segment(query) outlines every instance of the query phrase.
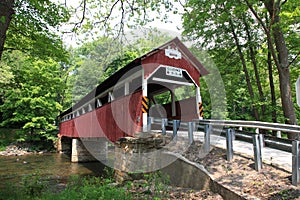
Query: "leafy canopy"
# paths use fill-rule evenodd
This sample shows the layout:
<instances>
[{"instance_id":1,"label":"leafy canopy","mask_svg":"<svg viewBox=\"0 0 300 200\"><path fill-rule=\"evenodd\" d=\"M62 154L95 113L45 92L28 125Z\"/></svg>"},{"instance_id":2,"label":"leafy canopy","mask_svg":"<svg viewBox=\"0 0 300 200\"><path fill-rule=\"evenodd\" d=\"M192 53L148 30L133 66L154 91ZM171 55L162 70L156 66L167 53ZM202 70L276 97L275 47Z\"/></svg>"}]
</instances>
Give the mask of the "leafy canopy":
<instances>
[{"instance_id":1,"label":"leafy canopy","mask_svg":"<svg viewBox=\"0 0 300 200\"><path fill-rule=\"evenodd\" d=\"M21 139L31 139L36 134L41 134L50 138L49 131L55 130L55 119L62 107L59 102L59 95L64 88L64 85L60 77L61 73L60 65L50 59L46 60L36 60L24 55L18 51L15 51L11 54L4 54L5 62L14 68L11 68L13 76L10 84L5 86L3 98L3 103L0 107L0 112L3 113L3 120L1 126L20 128L24 130L25 135L23 135Z\"/></svg>"},{"instance_id":2,"label":"leafy canopy","mask_svg":"<svg viewBox=\"0 0 300 200\"><path fill-rule=\"evenodd\" d=\"M68 21L70 16L68 10L64 7L56 4L49 0L16 0L14 6L15 12L7 32L4 50L8 51L15 50L19 50L27 53L34 57L38 57L42 59L50 58L57 61L67 61L67 57L68 53L65 49L59 34L59 26Z\"/></svg>"}]
</instances>

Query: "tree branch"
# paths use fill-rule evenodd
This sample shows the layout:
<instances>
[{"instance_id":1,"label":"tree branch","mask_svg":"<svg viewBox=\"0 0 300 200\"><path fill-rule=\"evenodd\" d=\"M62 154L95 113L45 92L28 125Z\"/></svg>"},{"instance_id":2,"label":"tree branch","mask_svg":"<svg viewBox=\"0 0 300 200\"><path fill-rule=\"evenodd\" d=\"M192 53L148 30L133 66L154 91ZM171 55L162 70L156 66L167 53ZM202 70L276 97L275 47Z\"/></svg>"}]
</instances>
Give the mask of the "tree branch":
<instances>
[{"instance_id":1,"label":"tree branch","mask_svg":"<svg viewBox=\"0 0 300 200\"><path fill-rule=\"evenodd\" d=\"M80 27L82 24L85 18L86 10L86 0L83 0L82 4L83 2L83 10L81 20L79 22L75 23L74 28Z\"/></svg>"},{"instance_id":2,"label":"tree branch","mask_svg":"<svg viewBox=\"0 0 300 200\"><path fill-rule=\"evenodd\" d=\"M300 52L298 52L298 53L289 64L287 67L291 67L289 66L291 65L296 61L300 54Z\"/></svg>"},{"instance_id":3,"label":"tree branch","mask_svg":"<svg viewBox=\"0 0 300 200\"><path fill-rule=\"evenodd\" d=\"M113 11L115 7L120 0L117 0L112 6L108 15L105 17L104 21L104 25L105 27L107 23L112 14Z\"/></svg>"},{"instance_id":4,"label":"tree branch","mask_svg":"<svg viewBox=\"0 0 300 200\"><path fill-rule=\"evenodd\" d=\"M273 58L276 65L277 66L279 67L280 65L278 59L276 55L274 46L272 42L272 39L270 31L271 27L271 24L269 29L268 29L262 20L254 9L252 5L250 4L248 0L244 0L246 3L248 7L258 21L259 23L262 27L267 36L267 39L270 45L271 53Z\"/></svg>"},{"instance_id":5,"label":"tree branch","mask_svg":"<svg viewBox=\"0 0 300 200\"><path fill-rule=\"evenodd\" d=\"M281 5L281 6L285 4L287 1L288 0L286 0L282 2Z\"/></svg>"},{"instance_id":6,"label":"tree branch","mask_svg":"<svg viewBox=\"0 0 300 200\"><path fill-rule=\"evenodd\" d=\"M125 14L124 3L125 2L121 1L121 11L122 9L121 18L119 30L117 36L118 39L120 35L122 35L120 34L124 32L124 22Z\"/></svg>"}]
</instances>

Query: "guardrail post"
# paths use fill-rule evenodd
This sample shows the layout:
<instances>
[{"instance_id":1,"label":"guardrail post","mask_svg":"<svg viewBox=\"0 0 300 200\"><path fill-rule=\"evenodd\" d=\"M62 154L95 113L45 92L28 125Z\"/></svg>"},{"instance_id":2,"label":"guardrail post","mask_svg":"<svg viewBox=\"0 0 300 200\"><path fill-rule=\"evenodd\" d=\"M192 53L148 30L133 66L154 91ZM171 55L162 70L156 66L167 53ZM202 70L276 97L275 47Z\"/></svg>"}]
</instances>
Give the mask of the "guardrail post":
<instances>
[{"instance_id":1,"label":"guardrail post","mask_svg":"<svg viewBox=\"0 0 300 200\"><path fill-rule=\"evenodd\" d=\"M166 118L162 118L161 127L162 131L162 135L166 135L166 128L168 121L168 119Z\"/></svg>"},{"instance_id":2,"label":"guardrail post","mask_svg":"<svg viewBox=\"0 0 300 200\"><path fill-rule=\"evenodd\" d=\"M258 171L262 169L262 142L263 138L262 134L255 134L253 137L253 142L254 156L255 166L255 170Z\"/></svg>"},{"instance_id":3,"label":"guardrail post","mask_svg":"<svg viewBox=\"0 0 300 200\"><path fill-rule=\"evenodd\" d=\"M276 137L281 138L282 136L281 135L281 131L277 131L276 133Z\"/></svg>"},{"instance_id":4,"label":"guardrail post","mask_svg":"<svg viewBox=\"0 0 300 200\"><path fill-rule=\"evenodd\" d=\"M262 153L263 151L264 146L265 148L264 135L263 134L259 134L259 139L261 150ZM262 154L261 155L262 157Z\"/></svg>"},{"instance_id":5,"label":"guardrail post","mask_svg":"<svg viewBox=\"0 0 300 200\"><path fill-rule=\"evenodd\" d=\"M298 140L294 140L292 143L292 183L294 186L298 186L300 183L300 150L299 146L300 142Z\"/></svg>"},{"instance_id":6,"label":"guardrail post","mask_svg":"<svg viewBox=\"0 0 300 200\"><path fill-rule=\"evenodd\" d=\"M176 138L177 138L177 132L180 125L180 120L173 120L173 139Z\"/></svg>"},{"instance_id":7,"label":"guardrail post","mask_svg":"<svg viewBox=\"0 0 300 200\"><path fill-rule=\"evenodd\" d=\"M148 119L147 124L148 122L147 127L147 132L150 132L151 130L151 126L153 122L153 117L148 117Z\"/></svg>"},{"instance_id":8,"label":"guardrail post","mask_svg":"<svg viewBox=\"0 0 300 200\"><path fill-rule=\"evenodd\" d=\"M212 126L208 124L206 124L204 128L204 144L203 149L205 153L208 153L210 150L210 137L212 130Z\"/></svg>"},{"instance_id":9,"label":"guardrail post","mask_svg":"<svg viewBox=\"0 0 300 200\"><path fill-rule=\"evenodd\" d=\"M234 130L232 129L227 129L226 134L226 139L227 153L226 151L227 160L230 161L233 159L233 146Z\"/></svg>"},{"instance_id":10,"label":"guardrail post","mask_svg":"<svg viewBox=\"0 0 300 200\"><path fill-rule=\"evenodd\" d=\"M189 143L190 145L194 143L193 133L195 125L195 123L193 122L188 122L188 133Z\"/></svg>"}]
</instances>

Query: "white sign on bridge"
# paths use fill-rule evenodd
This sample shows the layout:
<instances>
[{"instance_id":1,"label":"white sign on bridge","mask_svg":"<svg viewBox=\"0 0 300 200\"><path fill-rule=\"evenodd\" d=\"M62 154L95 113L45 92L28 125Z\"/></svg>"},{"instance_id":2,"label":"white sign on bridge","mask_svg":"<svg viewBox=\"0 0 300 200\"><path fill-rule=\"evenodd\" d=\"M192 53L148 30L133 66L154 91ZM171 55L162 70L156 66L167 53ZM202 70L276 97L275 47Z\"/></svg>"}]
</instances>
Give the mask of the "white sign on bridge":
<instances>
[{"instance_id":1,"label":"white sign on bridge","mask_svg":"<svg viewBox=\"0 0 300 200\"><path fill-rule=\"evenodd\" d=\"M166 68L166 75L171 76L182 78L183 77L182 70L183 69L168 66Z\"/></svg>"},{"instance_id":2,"label":"white sign on bridge","mask_svg":"<svg viewBox=\"0 0 300 200\"><path fill-rule=\"evenodd\" d=\"M296 82L296 97L298 106L300 107L300 77L299 77Z\"/></svg>"}]
</instances>

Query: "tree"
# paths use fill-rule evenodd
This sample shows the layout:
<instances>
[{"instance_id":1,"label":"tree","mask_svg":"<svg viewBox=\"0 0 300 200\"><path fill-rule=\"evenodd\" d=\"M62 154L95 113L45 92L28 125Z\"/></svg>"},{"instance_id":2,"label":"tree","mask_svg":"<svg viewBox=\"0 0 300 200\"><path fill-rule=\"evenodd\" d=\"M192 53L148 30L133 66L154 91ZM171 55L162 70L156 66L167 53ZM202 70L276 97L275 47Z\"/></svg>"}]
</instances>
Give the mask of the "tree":
<instances>
[{"instance_id":1,"label":"tree","mask_svg":"<svg viewBox=\"0 0 300 200\"><path fill-rule=\"evenodd\" d=\"M165 22L170 22L168 15L169 12L178 13L178 8L174 5L178 0L173 1L165 0L161 0L143 1L145 0L127 1L120 0L112 1L93 1L81 0L74 6L74 1L65 1L66 7L71 10L71 12L74 17L70 23L73 25L72 31L83 33L90 37L97 36L100 32L110 37L119 38L124 35L126 28L130 28L142 26L157 19L160 19Z\"/></svg>"},{"instance_id":2,"label":"tree","mask_svg":"<svg viewBox=\"0 0 300 200\"><path fill-rule=\"evenodd\" d=\"M11 19L14 12L13 8L14 2L14 0L4 0L0 2L0 58L1 58L4 48L4 43L6 39L6 33L10 24Z\"/></svg>"},{"instance_id":3,"label":"tree","mask_svg":"<svg viewBox=\"0 0 300 200\"><path fill-rule=\"evenodd\" d=\"M11 69L13 76L11 83L4 88L3 103L0 107L0 110L3 114L3 120L0 125L2 126L20 128L23 130L19 138L23 140L39 139L43 136L48 139L52 139L56 136L49 133L55 129L55 123L56 117L62 108L59 102L61 90L65 87L60 78L61 72L60 65L50 59L45 61L30 58L26 56L18 51L15 51L10 54L3 54L3 60L6 64L15 66Z\"/></svg>"},{"instance_id":4,"label":"tree","mask_svg":"<svg viewBox=\"0 0 300 200\"><path fill-rule=\"evenodd\" d=\"M69 18L69 13L64 7L56 4L49 0L5 0L0 2L0 60L2 55L3 51L19 50L41 58L50 57L55 60L62 61L66 61L67 52L65 50L61 40L57 34L57 30L61 24L67 22Z\"/></svg>"},{"instance_id":5,"label":"tree","mask_svg":"<svg viewBox=\"0 0 300 200\"><path fill-rule=\"evenodd\" d=\"M97 86L103 78L104 71L111 62L121 54L121 45L118 41L114 41L113 39L105 37L101 37L96 40L91 42L86 42L81 46L71 50L70 68L72 69L70 74L67 78L67 83L68 87L66 93L68 95L68 99L66 99L69 103L65 104L63 108L67 108L79 100Z\"/></svg>"},{"instance_id":6,"label":"tree","mask_svg":"<svg viewBox=\"0 0 300 200\"><path fill-rule=\"evenodd\" d=\"M156 47L168 41L171 37L156 30L152 31L148 29L143 37L137 36L132 39L131 43L124 44L119 40L115 40L109 37L99 37L98 39L91 42L87 42L72 51L71 65L73 70L70 76L68 76L68 88L66 92L71 100L66 100L73 103L68 103L63 107L67 108L76 102L118 70L123 67L134 59L142 55Z\"/></svg>"},{"instance_id":7,"label":"tree","mask_svg":"<svg viewBox=\"0 0 300 200\"><path fill-rule=\"evenodd\" d=\"M265 32L270 48L273 60L276 66L279 73L280 87L280 91L282 106L285 118L287 123L292 124L297 124L296 114L291 94L290 67L290 65L288 49L282 26L286 25L281 20L280 15L284 8L284 4L289 3L297 4L299 7L300 3L285 1L280 1L269 0L263 1L265 7L269 14L269 24L266 24L258 14L253 5L247 0L245 0L246 4L257 19ZM291 13L294 11L288 9L284 11ZM292 137L293 138L297 136L297 134L293 134ZM299 27L299 21L298 24Z\"/></svg>"},{"instance_id":8,"label":"tree","mask_svg":"<svg viewBox=\"0 0 300 200\"><path fill-rule=\"evenodd\" d=\"M295 112L291 94L291 88L289 67L294 63L298 55L297 47L286 42L291 40L295 41L298 37L289 30L299 27L299 21L295 20L299 14L296 7L299 7L299 2L293 1L253 1L243 0L235 2L224 0L204 1L200 1L189 0L186 5L186 11L183 16L184 20L185 34L189 37L202 43L202 47L206 46L209 49L213 49L232 48L232 38L228 36L233 34L234 45L238 52L246 77L248 87L248 91L253 102L263 101L264 97L260 81L259 70L256 66L263 66L263 63L257 63L259 55L255 54L254 47L258 50L263 49L268 49L268 44L272 58L272 63L268 61L269 65L269 70L271 69L270 64L274 64L278 70L282 109L287 123L293 124L297 124ZM258 93L251 92L250 83L252 86L251 77L246 75L246 69L249 70L248 64L252 63L256 80L256 85ZM288 55L288 47L292 50L293 54ZM266 108L261 107L262 113ZM268 20L264 20L267 13ZM292 139L295 135L289 134ZM254 15L257 20L252 20ZM247 48L249 53L245 52ZM248 54L249 58L244 56ZM255 36L255 40L251 37ZM260 97L257 100L256 96ZM273 102L274 106L274 100L272 96Z\"/></svg>"}]
</instances>

